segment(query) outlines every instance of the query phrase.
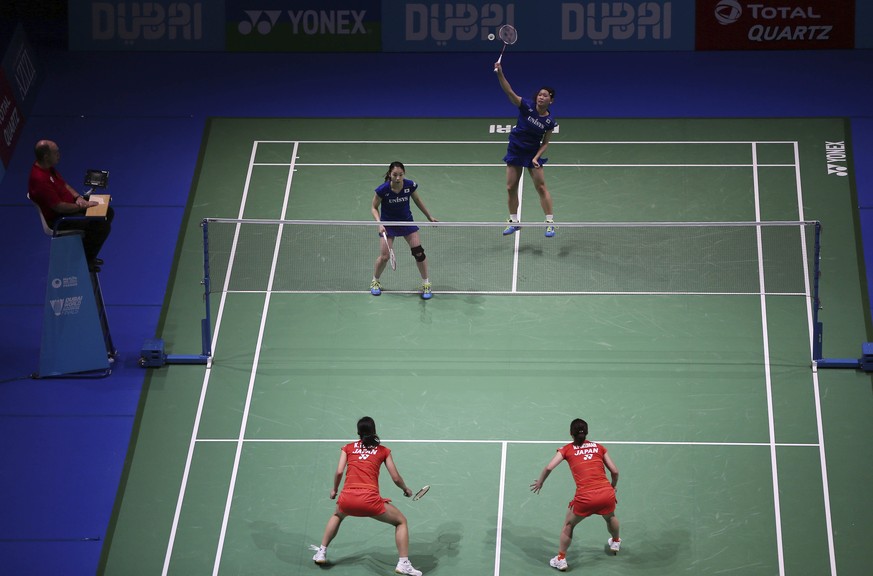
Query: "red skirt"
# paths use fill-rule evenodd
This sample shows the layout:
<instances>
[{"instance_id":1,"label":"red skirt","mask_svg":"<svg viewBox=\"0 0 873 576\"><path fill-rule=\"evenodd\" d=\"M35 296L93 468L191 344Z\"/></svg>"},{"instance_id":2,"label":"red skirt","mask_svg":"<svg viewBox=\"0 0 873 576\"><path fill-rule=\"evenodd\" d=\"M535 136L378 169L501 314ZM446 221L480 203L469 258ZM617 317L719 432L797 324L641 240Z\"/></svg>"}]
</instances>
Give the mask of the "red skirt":
<instances>
[{"instance_id":1,"label":"red skirt","mask_svg":"<svg viewBox=\"0 0 873 576\"><path fill-rule=\"evenodd\" d=\"M614 512L616 507L616 498L614 488L608 487L592 491L577 492L568 507L572 508L574 514L578 516L585 517L593 515L606 515Z\"/></svg>"},{"instance_id":2,"label":"red skirt","mask_svg":"<svg viewBox=\"0 0 873 576\"><path fill-rule=\"evenodd\" d=\"M338 501L338 506L341 512L349 516L368 517L380 515L385 512L385 503L392 500L383 497L375 490L365 488L361 489L357 488L344 488L341 492Z\"/></svg>"}]
</instances>

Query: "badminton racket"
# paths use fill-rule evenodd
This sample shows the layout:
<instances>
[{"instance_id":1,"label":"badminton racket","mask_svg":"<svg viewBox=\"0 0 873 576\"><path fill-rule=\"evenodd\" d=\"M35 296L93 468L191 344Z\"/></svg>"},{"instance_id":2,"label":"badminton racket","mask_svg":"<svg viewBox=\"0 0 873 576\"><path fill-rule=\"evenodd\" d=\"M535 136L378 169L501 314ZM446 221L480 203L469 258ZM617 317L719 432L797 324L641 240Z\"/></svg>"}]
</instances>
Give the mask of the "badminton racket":
<instances>
[{"instance_id":1,"label":"badminton racket","mask_svg":"<svg viewBox=\"0 0 873 576\"><path fill-rule=\"evenodd\" d=\"M429 491L430 487L429 485L426 485L420 489L414 496L413 494L412 500L415 501L419 500Z\"/></svg>"},{"instance_id":2,"label":"badminton racket","mask_svg":"<svg viewBox=\"0 0 873 576\"><path fill-rule=\"evenodd\" d=\"M383 240L384 240L389 253L389 260L392 271L396 271L396 259L395 254L389 243L388 244L387 234L383 232L382 234Z\"/></svg>"},{"instance_id":3,"label":"badminton racket","mask_svg":"<svg viewBox=\"0 0 873 576\"><path fill-rule=\"evenodd\" d=\"M512 26L507 24L500 27L498 31L498 36L504 43L497 61L497 63L501 63L503 54L507 46L515 44L518 38L516 29ZM498 69L495 65L494 72L496 73Z\"/></svg>"}]
</instances>

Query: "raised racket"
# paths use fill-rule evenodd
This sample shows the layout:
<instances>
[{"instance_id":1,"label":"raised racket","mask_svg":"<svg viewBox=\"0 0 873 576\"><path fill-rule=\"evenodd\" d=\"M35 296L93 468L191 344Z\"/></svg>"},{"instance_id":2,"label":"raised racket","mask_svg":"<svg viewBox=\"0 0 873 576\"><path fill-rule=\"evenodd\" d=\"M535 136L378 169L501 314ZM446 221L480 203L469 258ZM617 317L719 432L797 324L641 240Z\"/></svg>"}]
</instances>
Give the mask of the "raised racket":
<instances>
[{"instance_id":1,"label":"raised racket","mask_svg":"<svg viewBox=\"0 0 873 576\"><path fill-rule=\"evenodd\" d=\"M387 234L383 232L382 234L381 234L388 250L389 254L389 260L392 271L396 271L396 259L395 254L389 243L388 244Z\"/></svg>"},{"instance_id":2,"label":"raised racket","mask_svg":"<svg viewBox=\"0 0 873 576\"><path fill-rule=\"evenodd\" d=\"M501 63L503 54L507 46L515 44L518 38L516 29L511 25L506 24L500 27L497 34L498 38L504 42L504 43L499 56L497 62ZM495 65L494 71L496 74L497 68Z\"/></svg>"},{"instance_id":3,"label":"raised racket","mask_svg":"<svg viewBox=\"0 0 873 576\"><path fill-rule=\"evenodd\" d=\"M429 485L425 485L425 486L421 488L418 492L413 495L412 500L415 501L419 500L429 491L430 487Z\"/></svg>"}]
</instances>

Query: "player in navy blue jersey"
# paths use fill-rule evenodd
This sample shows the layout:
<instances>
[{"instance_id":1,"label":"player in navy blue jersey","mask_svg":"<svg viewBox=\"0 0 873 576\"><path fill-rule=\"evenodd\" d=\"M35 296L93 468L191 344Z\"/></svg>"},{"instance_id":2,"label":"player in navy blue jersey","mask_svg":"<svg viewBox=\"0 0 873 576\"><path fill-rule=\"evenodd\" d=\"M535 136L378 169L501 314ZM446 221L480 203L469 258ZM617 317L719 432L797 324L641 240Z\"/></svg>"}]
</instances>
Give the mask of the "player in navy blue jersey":
<instances>
[{"instance_id":1,"label":"player in navy blue jersey","mask_svg":"<svg viewBox=\"0 0 873 576\"><path fill-rule=\"evenodd\" d=\"M420 198L417 183L405 178L405 167L399 160L389 164L384 183L375 189L371 211L377 222L414 222L410 205L410 198L430 222L438 222L431 215ZM393 249L394 239L399 236L405 239L410 248L422 278L421 297L429 300L432 295L425 254L421 244L417 226L411 225L405 226L379 225L380 253L374 265L374 274L371 284L371 294L378 296L381 292L380 276L389 260L389 247ZM381 236L384 232L387 236L387 245Z\"/></svg>"},{"instance_id":2,"label":"player in navy blue jersey","mask_svg":"<svg viewBox=\"0 0 873 576\"><path fill-rule=\"evenodd\" d=\"M519 229L519 204L518 191L523 169L527 168L540 199L540 203L547 223L554 224L552 198L546 186L542 167L548 160L542 157L548 146L552 132L557 125L549 109L554 100L555 94L554 89L546 86L540 88L531 100L525 99L515 93L505 77L501 63L497 61L495 68L500 85L512 104L519 110L516 126L510 132L507 154L503 159L507 166L506 177L506 185L508 194L509 220L503 235L510 235ZM545 237L554 237L556 227L549 225L545 232Z\"/></svg>"}]
</instances>

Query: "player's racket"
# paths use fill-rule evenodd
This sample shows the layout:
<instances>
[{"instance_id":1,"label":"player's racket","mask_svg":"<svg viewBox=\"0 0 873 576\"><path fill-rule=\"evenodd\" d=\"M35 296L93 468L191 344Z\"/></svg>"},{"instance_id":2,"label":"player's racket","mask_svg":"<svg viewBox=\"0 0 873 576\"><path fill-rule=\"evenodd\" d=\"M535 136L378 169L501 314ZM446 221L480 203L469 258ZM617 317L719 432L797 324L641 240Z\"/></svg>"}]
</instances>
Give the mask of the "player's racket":
<instances>
[{"instance_id":1,"label":"player's racket","mask_svg":"<svg viewBox=\"0 0 873 576\"><path fill-rule=\"evenodd\" d=\"M429 491L430 487L429 485L426 485L420 489L414 496L413 494L412 500L415 501L419 500Z\"/></svg>"},{"instance_id":2,"label":"player's racket","mask_svg":"<svg viewBox=\"0 0 873 576\"><path fill-rule=\"evenodd\" d=\"M501 63L503 54L506 48L506 46L515 44L518 38L516 29L511 25L506 24L500 27L498 31L498 36L504 43L499 56L497 62ZM495 65L494 72L497 72L497 68Z\"/></svg>"},{"instance_id":3,"label":"player's racket","mask_svg":"<svg viewBox=\"0 0 873 576\"><path fill-rule=\"evenodd\" d=\"M392 271L396 271L396 259L395 254L393 250L388 242L387 235L386 233L382 233L383 240L384 240L389 253L389 260Z\"/></svg>"}]
</instances>

